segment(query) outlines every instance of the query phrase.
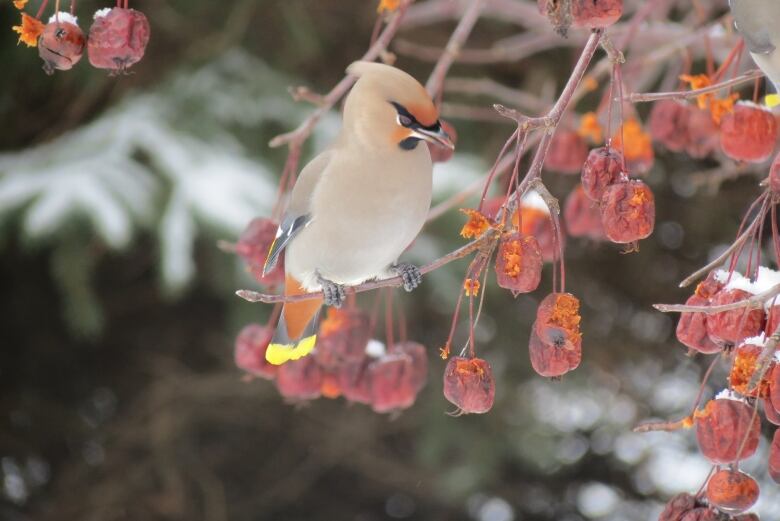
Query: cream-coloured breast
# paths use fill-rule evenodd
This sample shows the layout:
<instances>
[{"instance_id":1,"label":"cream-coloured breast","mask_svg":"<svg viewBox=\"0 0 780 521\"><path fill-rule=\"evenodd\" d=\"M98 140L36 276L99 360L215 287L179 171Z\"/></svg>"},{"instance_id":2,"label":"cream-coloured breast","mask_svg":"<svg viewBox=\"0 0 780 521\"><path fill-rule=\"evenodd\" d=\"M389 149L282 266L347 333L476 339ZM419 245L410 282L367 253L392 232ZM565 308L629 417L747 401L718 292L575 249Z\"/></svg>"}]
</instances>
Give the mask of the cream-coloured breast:
<instances>
[{"instance_id":1,"label":"cream-coloured breast","mask_svg":"<svg viewBox=\"0 0 780 521\"><path fill-rule=\"evenodd\" d=\"M287 272L303 283L307 290L318 289L316 274L339 284L355 285L370 279L385 276L387 268L394 263L421 230L430 207L432 184L432 165L426 145L421 143L412 151L397 149L383 152L344 148L334 150L327 168L323 172L310 201L311 223L294 238L288 247L285 259Z\"/></svg>"}]
</instances>

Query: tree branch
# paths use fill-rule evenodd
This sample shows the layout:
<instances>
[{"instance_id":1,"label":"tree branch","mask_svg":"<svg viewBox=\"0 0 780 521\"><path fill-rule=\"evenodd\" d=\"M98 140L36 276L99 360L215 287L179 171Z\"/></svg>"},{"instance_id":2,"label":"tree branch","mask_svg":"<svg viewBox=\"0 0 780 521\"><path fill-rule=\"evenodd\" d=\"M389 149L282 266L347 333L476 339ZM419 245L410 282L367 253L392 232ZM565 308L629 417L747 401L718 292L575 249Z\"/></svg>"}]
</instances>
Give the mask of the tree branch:
<instances>
[{"instance_id":1,"label":"tree branch","mask_svg":"<svg viewBox=\"0 0 780 521\"><path fill-rule=\"evenodd\" d=\"M690 99L702 95L715 92L741 84L750 82L763 76L763 72L759 69L753 69L741 75L707 87L688 91L645 93L633 93L628 96L626 100L633 103L640 102L648 102L672 99Z\"/></svg>"},{"instance_id":2,"label":"tree branch","mask_svg":"<svg viewBox=\"0 0 780 521\"><path fill-rule=\"evenodd\" d=\"M426 274L482 248L486 244L490 244L497 236L497 232L491 228L480 237L420 268L421 274ZM313 299L323 295L322 291L291 296L271 294L266 294L250 290L239 290L235 293L240 297L250 302L276 303L281 302L295 302ZM399 287L403 285L403 279L399 276L367 282L358 285L344 288L347 294L354 294L385 287Z\"/></svg>"},{"instance_id":3,"label":"tree branch","mask_svg":"<svg viewBox=\"0 0 780 521\"><path fill-rule=\"evenodd\" d=\"M484 6L484 0L471 0L470 4L451 35L444 51L440 56L425 86L430 96L434 99L438 98L443 86L444 79L452 64L460 53L462 47L480 16L480 12Z\"/></svg>"},{"instance_id":4,"label":"tree branch","mask_svg":"<svg viewBox=\"0 0 780 521\"><path fill-rule=\"evenodd\" d=\"M346 93L356 81L355 77L347 75L326 95L322 99L321 105L305 120L294 130L274 137L268 144L272 149L289 143L291 149L298 148L307 139L318 122ZM385 50L398 30L409 6L414 0L401 0L400 5L376 41L363 56L361 60L373 61Z\"/></svg>"}]
</instances>

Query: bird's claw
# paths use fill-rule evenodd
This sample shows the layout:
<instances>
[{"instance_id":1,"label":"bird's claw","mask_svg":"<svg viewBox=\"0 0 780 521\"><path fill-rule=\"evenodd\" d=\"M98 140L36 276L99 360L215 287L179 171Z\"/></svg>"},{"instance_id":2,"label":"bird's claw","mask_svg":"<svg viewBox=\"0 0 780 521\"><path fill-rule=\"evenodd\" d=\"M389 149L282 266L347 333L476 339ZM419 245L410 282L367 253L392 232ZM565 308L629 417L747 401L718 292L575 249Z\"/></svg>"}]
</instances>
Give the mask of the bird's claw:
<instances>
[{"instance_id":1,"label":"bird's claw","mask_svg":"<svg viewBox=\"0 0 780 521\"><path fill-rule=\"evenodd\" d=\"M408 263L400 263L392 267L392 271L402 278L405 291L410 292L417 288L422 281L422 275L418 267Z\"/></svg>"},{"instance_id":2,"label":"bird's claw","mask_svg":"<svg viewBox=\"0 0 780 521\"><path fill-rule=\"evenodd\" d=\"M327 306L331 306L337 308L341 307L346 297L344 286L338 284L318 276L318 282L321 284L324 297L324 304Z\"/></svg>"}]
</instances>

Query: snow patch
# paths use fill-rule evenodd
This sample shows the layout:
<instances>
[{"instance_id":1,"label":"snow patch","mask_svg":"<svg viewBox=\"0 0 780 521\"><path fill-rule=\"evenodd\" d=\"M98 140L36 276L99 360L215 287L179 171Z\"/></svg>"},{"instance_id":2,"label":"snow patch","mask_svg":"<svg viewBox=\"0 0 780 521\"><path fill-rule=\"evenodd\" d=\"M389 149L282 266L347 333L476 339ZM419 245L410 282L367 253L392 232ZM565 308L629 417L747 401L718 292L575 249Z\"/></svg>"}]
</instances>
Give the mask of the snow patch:
<instances>
[{"instance_id":1,"label":"snow patch","mask_svg":"<svg viewBox=\"0 0 780 521\"><path fill-rule=\"evenodd\" d=\"M532 208L544 211L545 213L549 213L549 209L546 203L542 197L537 191L533 190L528 190L521 200L521 206L528 208Z\"/></svg>"},{"instance_id":2,"label":"snow patch","mask_svg":"<svg viewBox=\"0 0 780 521\"><path fill-rule=\"evenodd\" d=\"M383 357L386 353L386 349L385 344L378 340L374 339L370 339L367 344L365 350L366 355L375 358Z\"/></svg>"},{"instance_id":3,"label":"snow patch","mask_svg":"<svg viewBox=\"0 0 780 521\"><path fill-rule=\"evenodd\" d=\"M752 345L762 347L766 344L767 339L765 334L766 333L762 332L758 335L753 337L746 338L740 343L743 345Z\"/></svg>"},{"instance_id":4,"label":"snow patch","mask_svg":"<svg viewBox=\"0 0 780 521\"><path fill-rule=\"evenodd\" d=\"M736 393L728 389L725 389L716 395L714 399L725 399L737 401L741 402L745 402L744 398L743 398Z\"/></svg>"},{"instance_id":5,"label":"snow patch","mask_svg":"<svg viewBox=\"0 0 780 521\"><path fill-rule=\"evenodd\" d=\"M57 22L57 21L66 23L70 23L74 25L78 25L77 17L73 15L68 12L63 12L61 11L56 13L49 18L49 23Z\"/></svg>"},{"instance_id":6,"label":"snow patch","mask_svg":"<svg viewBox=\"0 0 780 521\"><path fill-rule=\"evenodd\" d=\"M758 104L751 101L740 101L736 103L738 104L737 105L745 106L746 107L758 109L769 112L773 112L769 108L763 105Z\"/></svg>"},{"instance_id":7,"label":"snow patch","mask_svg":"<svg viewBox=\"0 0 780 521\"><path fill-rule=\"evenodd\" d=\"M763 293L780 284L780 271L773 270L762 266L758 268L757 278L753 281L739 273L735 272L730 274L725 270L718 270L715 274L715 279L724 285L724 290L731 290L735 289L742 290L752 295ZM774 297L764 303L766 309L775 305L780 305L780 298Z\"/></svg>"}]
</instances>

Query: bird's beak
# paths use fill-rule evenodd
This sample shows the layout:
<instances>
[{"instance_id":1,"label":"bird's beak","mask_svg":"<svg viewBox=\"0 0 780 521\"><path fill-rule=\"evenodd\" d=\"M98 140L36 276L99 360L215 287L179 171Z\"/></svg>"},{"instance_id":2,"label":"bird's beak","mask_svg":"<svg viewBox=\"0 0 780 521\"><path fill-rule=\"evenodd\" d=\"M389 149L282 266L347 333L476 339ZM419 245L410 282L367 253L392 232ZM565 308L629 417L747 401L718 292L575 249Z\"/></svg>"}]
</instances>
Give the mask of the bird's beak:
<instances>
[{"instance_id":1,"label":"bird's beak","mask_svg":"<svg viewBox=\"0 0 780 521\"><path fill-rule=\"evenodd\" d=\"M428 128L419 127L412 130L412 136L431 143L435 145L455 150L455 146L451 138L443 129L440 125L437 125L435 130Z\"/></svg>"}]
</instances>

